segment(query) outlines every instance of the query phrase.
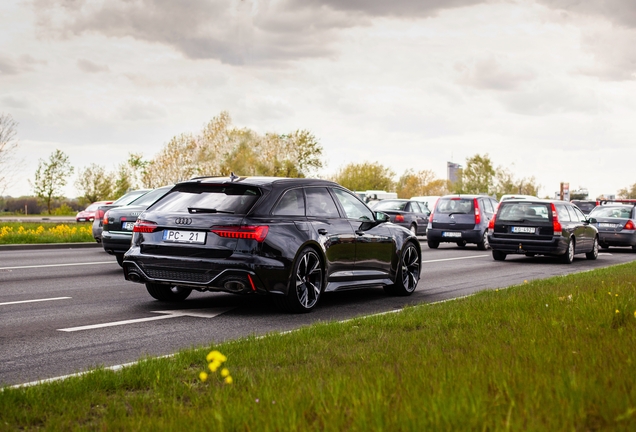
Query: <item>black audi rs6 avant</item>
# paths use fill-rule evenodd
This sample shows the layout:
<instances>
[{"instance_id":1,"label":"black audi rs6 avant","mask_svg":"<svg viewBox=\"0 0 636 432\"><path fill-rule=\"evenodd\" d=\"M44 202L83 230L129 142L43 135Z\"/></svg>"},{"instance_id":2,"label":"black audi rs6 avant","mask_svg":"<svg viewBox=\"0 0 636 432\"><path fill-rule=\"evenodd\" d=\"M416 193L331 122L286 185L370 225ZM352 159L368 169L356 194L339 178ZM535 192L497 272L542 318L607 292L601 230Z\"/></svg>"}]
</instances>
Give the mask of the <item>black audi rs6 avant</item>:
<instances>
[{"instance_id":1,"label":"black audi rs6 avant","mask_svg":"<svg viewBox=\"0 0 636 432\"><path fill-rule=\"evenodd\" d=\"M169 192L142 213L133 227L132 243L123 260L124 274L127 280L145 284L150 295L159 301L183 301L194 290L271 296L280 307L291 312L308 312L315 308L323 292L382 285L388 294L404 296L412 294L420 279L421 251L417 238L406 228L392 224L386 214L372 211L352 192L334 182L322 180L262 177L231 177L202 177L176 184Z\"/></svg>"}]
</instances>

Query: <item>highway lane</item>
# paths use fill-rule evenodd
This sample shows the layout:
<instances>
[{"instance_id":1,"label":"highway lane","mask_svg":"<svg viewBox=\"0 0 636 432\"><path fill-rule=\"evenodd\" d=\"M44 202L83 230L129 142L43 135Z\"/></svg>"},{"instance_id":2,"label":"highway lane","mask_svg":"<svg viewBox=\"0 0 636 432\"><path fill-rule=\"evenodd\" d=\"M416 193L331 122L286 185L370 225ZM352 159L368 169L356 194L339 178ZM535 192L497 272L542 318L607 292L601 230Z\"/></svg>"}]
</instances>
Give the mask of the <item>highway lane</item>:
<instances>
[{"instance_id":1,"label":"highway lane","mask_svg":"<svg viewBox=\"0 0 636 432\"><path fill-rule=\"evenodd\" d=\"M249 335L290 330L319 321L342 320L357 316L399 309L408 304L438 301L468 295L481 290L505 287L528 280L586 270L635 260L636 256L628 249L612 249L610 254L600 254L598 261L589 261L579 255L569 267L547 258L509 257L505 262L494 262L489 251L481 251L469 246L463 249L449 245L442 245L436 250L430 250L422 243L424 264L421 281L414 295L404 298L389 297L379 288L327 294L313 313L302 315L291 315L278 312L265 297L244 297L220 293L194 293L184 302L179 305L158 303L148 295L143 285L124 281L120 266L100 248L79 249L15 251L0 251L0 385L12 385L74 373L99 365L109 366L134 361L145 356L165 355L192 346L208 345Z\"/></svg>"}]
</instances>

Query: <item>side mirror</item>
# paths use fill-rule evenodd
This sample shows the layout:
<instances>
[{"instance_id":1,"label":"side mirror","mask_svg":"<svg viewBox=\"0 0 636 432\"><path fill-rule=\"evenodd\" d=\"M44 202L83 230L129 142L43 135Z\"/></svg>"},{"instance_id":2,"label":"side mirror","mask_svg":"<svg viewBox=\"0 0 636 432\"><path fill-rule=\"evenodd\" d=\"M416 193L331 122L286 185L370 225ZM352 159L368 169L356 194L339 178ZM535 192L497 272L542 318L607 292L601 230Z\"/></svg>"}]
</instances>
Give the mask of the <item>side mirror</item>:
<instances>
[{"instance_id":1,"label":"side mirror","mask_svg":"<svg viewBox=\"0 0 636 432\"><path fill-rule=\"evenodd\" d=\"M379 223L382 223L390 221L390 216L384 212L378 211L376 212L375 213L375 221Z\"/></svg>"},{"instance_id":2,"label":"side mirror","mask_svg":"<svg viewBox=\"0 0 636 432\"><path fill-rule=\"evenodd\" d=\"M588 222L591 224L595 224L597 223L597 219L593 217L592 217L588 219Z\"/></svg>"}]
</instances>

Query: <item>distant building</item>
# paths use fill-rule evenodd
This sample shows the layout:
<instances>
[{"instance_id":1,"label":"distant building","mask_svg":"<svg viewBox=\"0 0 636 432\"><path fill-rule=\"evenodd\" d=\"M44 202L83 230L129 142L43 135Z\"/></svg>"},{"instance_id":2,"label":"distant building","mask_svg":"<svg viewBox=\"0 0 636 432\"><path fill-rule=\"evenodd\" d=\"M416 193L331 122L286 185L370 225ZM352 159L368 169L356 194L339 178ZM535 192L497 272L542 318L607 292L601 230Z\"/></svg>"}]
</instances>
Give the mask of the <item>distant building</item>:
<instances>
[{"instance_id":1,"label":"distant building","mask_svg":"<svg viewBox=\"0 0 636 432\"><path fill-rule=\"evenodd\" d=\"M462 166L459 164L451 162L447 162L447 180L452 184L456 183L460 178L460 177Z\"/></svg>"}]
</instances>

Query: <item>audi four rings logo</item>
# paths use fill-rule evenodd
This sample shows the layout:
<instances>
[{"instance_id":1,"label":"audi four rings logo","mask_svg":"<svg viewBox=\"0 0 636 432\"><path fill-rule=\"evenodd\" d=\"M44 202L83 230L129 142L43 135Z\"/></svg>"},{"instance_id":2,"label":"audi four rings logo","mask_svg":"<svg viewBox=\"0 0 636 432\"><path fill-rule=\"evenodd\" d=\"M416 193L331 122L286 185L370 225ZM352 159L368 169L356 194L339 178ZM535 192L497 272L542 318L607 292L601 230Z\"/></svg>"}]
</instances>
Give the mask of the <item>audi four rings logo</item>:
<instances>
[{"instance_id":1,"label":"audi four rings logo","mask_svg":"<svg viewBox=\"0 0 636 432\"><path fill-rule=\"evenodd\" d=\"M175 224L185 225L189 225L192 223L192 219L190 218L176 218L175 220Z\"/></svg>"}]
</instances>

